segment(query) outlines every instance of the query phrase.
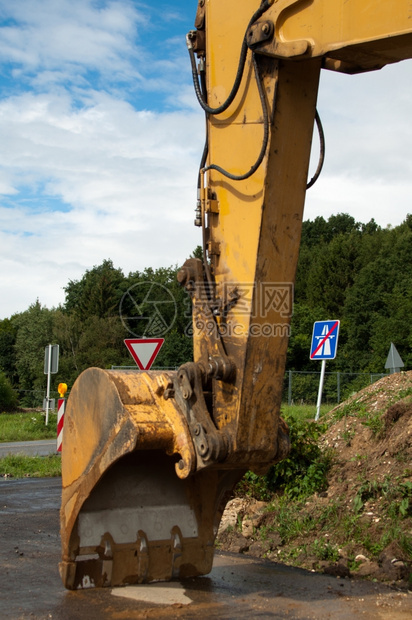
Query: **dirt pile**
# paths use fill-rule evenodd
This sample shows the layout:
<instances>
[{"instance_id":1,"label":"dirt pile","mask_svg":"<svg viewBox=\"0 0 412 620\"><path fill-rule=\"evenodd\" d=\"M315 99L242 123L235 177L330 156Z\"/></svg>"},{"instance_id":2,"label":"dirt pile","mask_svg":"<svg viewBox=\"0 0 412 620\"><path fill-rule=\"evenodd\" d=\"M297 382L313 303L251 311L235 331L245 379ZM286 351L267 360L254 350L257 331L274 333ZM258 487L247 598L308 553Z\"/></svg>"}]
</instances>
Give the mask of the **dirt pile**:
<instances>
[{"instance_id":1,"label":"dirt pile","mask_svg":"<svg viewBox=\"0 0 412 620\"><path fill-rule=\"evenodd\" d=\"M219 547L226 550L254 555L344 577L365 577L396 583L399 587L412 587L412 371L387 376L359 392L331 411L322 421L327 423L327 429L320 441L323 450L330 451L332 462L328 475L328 489L324 492L298 501L279 496L269 503L243 498L236 498L229 503L222 520L217 541Z\"/></svg>"}]
</instances>

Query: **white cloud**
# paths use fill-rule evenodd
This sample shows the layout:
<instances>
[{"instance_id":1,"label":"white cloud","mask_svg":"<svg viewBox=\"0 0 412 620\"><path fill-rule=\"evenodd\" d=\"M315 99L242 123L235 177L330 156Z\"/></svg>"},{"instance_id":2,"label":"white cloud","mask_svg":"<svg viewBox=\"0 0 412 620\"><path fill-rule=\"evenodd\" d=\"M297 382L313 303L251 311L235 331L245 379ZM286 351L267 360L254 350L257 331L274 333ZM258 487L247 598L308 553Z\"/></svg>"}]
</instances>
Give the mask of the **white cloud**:
<instances>
[{"instance_id":1,"label":"white cloud","mask_svg":"<svg viewBox=\"0 0 412 620\"><path fill-rule=\"evenodd\" d=\"M318 108L322 117L326 136L326 159L323 172L317 184L308 192L304 218L312 219L320 214L326 218L335 213L342 212L351 214L357 221L366 222L373 217L382 226L400 224L412 210L412 126L410 114L412 107L412 60L388 66L380 71L353 76L325 72L322 76L318 102ZM317 147L315 139L314 144L315 155Z\"/></svg>"},{"instance_id":2,"label":"white cloud","mask_svg":"<svg viewBox=\"0 0 412 620\"><path fill-rule=\"evenodd\" d=\"M182 263L200 241L200 231L193 226L198 164L204 141L204 121L192 91L190 69L184 44L169 25L183 24L185 14L174 11L157 15L156 8L129 0L96 1L88 0L0 0L0 15L7 19L5 28L0 28L0 57L10 75L0 103L0 319L25 309L38 298L50 307L64 301L63 287L72 279L80 278L86 270L108 258L125 271ZM400 223L411 210L412 181L411 66L410 61L374 74L359 76L323 75L318 102L326 133L326 161L322 177L308 195L305 217L345 212L364 222L374 217L380 225ZM138 99L152 92L156 97Z\"/></svg>"},{"instance_id":3,"label":"white cloud","mask_svg":"<svg viewBox=\"0 0 412 620\"><path fill-rule=\"evenodd\" d=\"M115 93L135 97L147 92L157 91L160 97L176 91L182 81L180 67L182 52L184 48L184 32L178 38L170 35L184 21L178 11L160 14L157 7L133 0L21 0L11 3L7 0L0 0L0 16L6 20L0 29L0 57L2 62L10 62L13 66L11 73L19 83L19 87L33 88L44 93L57 87L72 88L82 102L87 90L94 87ZM156 31L164 29L168 27L161 35Z\"/></svg>"},{"instance_id":4,"label":"white cloud","mask_svg":"<svg viewBox=\"0 0 412 620\"><path fill-rule=\"evenodd\" d=\"M10 199L6 194L0 204L0 230L4 231L0 248L0 261L8 267L1 270L0 281L1 291L11 290L19 280L26 285L18 288L17 298L9 294L2 296L0 317L23 310L39 296L42 303L55 305L63 301L62 287L70 280L81 277L86 269L109 257L126 272L150 266L166 266L183 261L200 241L199 234L192 225L196 196L195 189L198 161L203 139L203 126L201 113L179 114L175 112L161 114L136 111L130 104L96 92L94 106L81 109L72 108L67 96L26 94L0 102L0 131L6 136L9 148L0 150L0 163L7 192L13 192L12 201L13 208L8 207ZM49 199L60 199L67 210L50 210Z\"/></svg>"},{"instance_id":5,"label":"white cloud","mask_svg":"<svg viewBox=\"0 0 412 620\"><path fill-rule=\"evenodd\" d=\"M91 0L23 0L11 3L3 0L0 4L0 14L6 15L11 23L0 30L0 52L2 56L29 69L50 68L55 69L68 64L83 65L90 69L111 71L122 67L122 59L136 56L135 41L138 23L144 20L143 14L138 11L135 4L126 0L105 3L100 7Z\"/></svg>"}]
</instances>

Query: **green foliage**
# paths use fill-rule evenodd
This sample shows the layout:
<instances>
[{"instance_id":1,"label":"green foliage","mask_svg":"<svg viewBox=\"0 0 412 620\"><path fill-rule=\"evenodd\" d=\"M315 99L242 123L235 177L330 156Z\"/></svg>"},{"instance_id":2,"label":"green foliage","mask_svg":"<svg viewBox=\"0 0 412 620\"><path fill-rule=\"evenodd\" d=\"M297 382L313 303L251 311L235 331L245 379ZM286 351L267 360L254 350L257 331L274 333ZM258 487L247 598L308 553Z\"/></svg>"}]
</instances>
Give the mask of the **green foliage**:
<instances>
[{"instance_id":1,"label":"green foliage","mask_svg":"<svg viewBox=\"0 0 412 620\"><path fill-rule=\"evenodd\" d=\"M412 482L408 481L399 483L397 480L393 481L388 475L383 481L375 480L368 480L362 483L355 496L353 502L353 509L355 513L361 513L366 502L371 499L383 498L382 499L386 507L387 515L394 521L412 516Z\"/></svg>"},{"instance_id":2,"label":"green foliage","mask_svg":"<svg viewBox=\"0 0 412 620\"><path fill-rule=\"evenodd\" d=\"M276 514L276 530L279 534L283 542L287 542L298 537L302 537L318 528L318 524L309 515L302 511L303 503L299 501L291 501L288 496L284 495L280 497L276 497L270 507L270 510Z\"/></svg>"},{"instance_id":3,"label":"green foliage","mask_svg":"<svg viewBox=\"0 0 412 620\"><path fill-rule=\"evenodd\" d=\"M377 412L366 416L361 420L362 424L370 428L373 434L377 438L381 437L385 427L384 420L383 420L381 412Z\"/></svg>"},{"instance_id":4,"label":"green foliage","mask_svg":"<svg viewBox=\"0 0 412 620\"><path fill-rule=\"evenodd\" d=\"M294 305L286 368L297 371L317 372L320 366L308 359L313 321L338 317L341 321L338 357L328 363L328 372L339 370L342 374L341 397L345 398L364 386L364 377L347 377L348 372L383 372L390 343L394 342L405 364L405 370L412 367L412 216L408 215L400 226L382 229L372 220L364 225L347 214L339 213L326 220L321 217L303 223L301 244L295 286ZM177 267L148 268L126 275L108 259L85 272L80 280L70 280L65 288L66 298L63 307L48 310L37 301L25 311L0 322L0 368L15 390L44 392L46 380L43 370L44 347L51 342L60 345L60 373L52 378L52 391L61 380L71 386L80 372L91 365L105 367L134 364L123 343L125 337L165 336L165 343L156 361L156 367L176 367L192 358L191 317L191 299L176 280ZM316 401L318 382L308 375L294 377L293 400ZM337 396L336 383L326 375L324 396L331 403ZM161 302L162 290L170 295L171 303L158 303L156 315L150 315L155 301ZM203 251L198 246L192 254L200 259ZM31 401L28 397L19 403L30 407Z\"/></svg>"},{"instance_id":5,"label":"green foliage","mask_svg":"<svg viewBox=\"0 0 412 620\"><path fill-rule=\"evenodd\" d=\"M315 556L320 560L325 561L336 562L339 558L339 552L337 546L332 544L329 540L323 540L315 539L315 540L312 546L312 550Z\"/></svg>"},{"instance_id":6,"label":"green foliage","mask_svg":"<svg viewBox=\"0 0 412 620\"><path fill-rule=\"evenodd\" d=\"M237 492L255 497L255 498L266 501L281 489L289 498L304 498L316 492L321 492L327 488L327 474L331 461L330 454L321 450L318 441L322 433L326 430L326 426L315 422L306 420L290 415L285 418L289 427L291 446L291 450L287 458L270 468L269 472L264 476L259 476L251 472L247 473L237 487Z\"/></svg>"},{"instance_id":7,"label":"green foliage","mask_svg":"<svg viewBox=\"0 0 412 620\"><path fill-rule=\"evenodd\" d=\"M350 402L340 406L333 411L333 420L339 420L345 418L349 416L354 416L358 417L363 415L366 416L366 409L365 404L359 403L358 399L355 399Z\"/></svg>"},{"instance_id":8,"label":"green foliage","mask_svg":"<svg viewBox=\"0 0 412 620\"><path fill-rule=\"evenodd\" d=\"M14 317L13 321L17 328L17 332L15 345L16 363L16 368L19 379L18 383L18 387L23 390L31 390L41 388L45 386L44 363L44 354L45 346L52 343L53 325L55 310L50 310L42 306L38 300L24 312Z\"/></svg>"},{"instance_id":9,"label":"green foliage","mask_svg":"<svg viewBox=\"0 0 412 620\"><path fill-rule=\"evenodd\" d=\"M394 341L407 369L412 365L412 326L409 318L412 311L412 231L410 223L411 216L407 216L404 223L394 228L381 229L373 220L365 225L358 223L345 214L339 214L326 221L320 217L303 223L301 244L295 291L295 307L304 303L307 313L321 307L324 313L316 320L335 317L342 320L338 359L333 363L336 368L347 371L384 372L384 367L390 344ZM296 321L292 320L292 335L295 328L295 347L299 339L300 313ZM301 371L307 367L295 366L296 355L292 348L291 367ZM301 361L307 362L302 354Z\"/></svg>"},{"instance_id":10,"label":"green foliage","mask_svg":"<svg viewBox=\"0 0 412 620\"><path fill-rule=\"evenodd\" d=\"M18 455L11 455L0 459L0 477L14 478L33 477L56 477L61 476L61 459L59 455L52 455L44 457L30 457Z\"/></svg>"},{"instance_id":11,"label":"green foliage","mask_svg":"<svg viewBox=\"0 0 412 620\"><path fill-rule=\"evenodd\" d=\"M0 371L0 411L10 411L16 408L17 404L17 394L13 389L10 382L5 373Z\"/></svg>"},{"instance_id":12,"label":"green foliage","mask_svg":"<svg viewBox=\"0 0 412 620\"><path fill-rule=\"evenodd\" d=\"M14 347L17 333L17 328L12 319L4 319L0 321L0 368L12 383L17 379L15 364L15 351Z\"/></svg>"},{"instance_id":13,"label":"green foliage","mask_svg":"<svg viewBox=\"0 0 412 620\"><path fill-rule=\"evenodd\" d=\"M324 490L327 484L326 476L330 463L329 455L321 451L318 441L321 435L327 428L315 422L304 421L290 416L287 420L289 428L291 444L291 451L287 458L272 467L266 476L267 485L271 490L282 489L292 497L305 497L313 493Z\"/></svg>"},{"instance_id":14,"label":"green foliage","mask_svg":"<svg viewBox=\"0 0 412 620\"><path fill-rule=\"evenodd\" d=\"M236 487L236 494L240 496L247 496L252 497L261 501L268 501L273 497L273 493L270 489L265 476L258 475L248 470Z\"/></svg>"},{"instance_id":15,"label":"green foliage","mask_svg":"<svg viewBox=\"0 0 412 620\"><path fill-rule=\"evenodd\" d=\"M44 347L51 343L59 344L59 373L52 376L51 390L56 392L58 383L65 382L70 388L80 373L88 367L135 366L124 344L126 337L165 336L165 342L156 360L155 367L174 368L194 358L191 333L191 301L186 291L176 282L177 267L152 269L131 273L127 276L109 260L104 260L101 265L93 266L79 281L70 281L65 288L66 298L64 306L50 310L37 301L25 311L0 322L0 368L20 395L19 405L29 407L40 405L45 394L46 380L44 373ZM199 255L199 247L193 254ZM33 401L34 391L38 397Z\"/></svg>"},{"instance_id":16,"label":"green foliage","mask_svg":"<svg viewBox=\"0 0 412 620\"><path fill-rule=\"evenodd\" d=\"M75 313L80 319L84 320L94 316L101 318L112 316L118 313L119 304L122 292L121 287L125 279L122 271L114 267L111 260L104 260L100 266L94 266L91 270L87 270L81 280L77 281L69 281L68 285L64 288L66 294L65 309L70 313Z\"/></svg>"},{"instance_id":17,"label":"green foliage","mask_svg":"<svg viewBox=\"0 0 412 620\"><path fill-rule=\"evenodd\" d=\"M47 426L45 424L45 412L34 412L22 413L18 413L0 413L0 441L4 442L37 440L41 439L56 438L57 420L57 414L49 413L49 422Z\"/></svg>"}]
</instances>

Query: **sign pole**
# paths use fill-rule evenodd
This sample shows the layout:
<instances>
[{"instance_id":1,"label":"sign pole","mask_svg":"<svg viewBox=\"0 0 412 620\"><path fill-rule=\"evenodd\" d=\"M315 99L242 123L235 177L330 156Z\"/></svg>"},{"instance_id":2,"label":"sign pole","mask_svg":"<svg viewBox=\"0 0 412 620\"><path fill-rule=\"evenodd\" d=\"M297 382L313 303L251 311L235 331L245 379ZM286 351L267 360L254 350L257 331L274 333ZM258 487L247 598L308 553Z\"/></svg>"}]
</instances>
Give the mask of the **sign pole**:
<instances>
[{"instance_id":1,"label":"sign pole","mask_svg":"<svg viewBox=\"0 0 412 620\"><path fill-rule=\"evenodd\" d=\"M46 412L46 417L45 424L48 425L49 417L49 412L50 408L54 408L54 399L50 400L51 374L56 374L58 370L59 350L59 345L54 345L48 344L45 348L44 375L45 373L47 376L47 390L45 402L43 402L43 407Z\"/></svg>"},{"instance_id":2,"label":"sign pole","mask_svg":"<svg viewBox=\"0 0 412 620\"><path fill-rule=\"evenodd\" d=\"M60 397L58 400L58 409L57 432L57 452L61 452L62 450L63 433L64 423L64 417L66 401L65 396L67 389L67 384L61 382L58 386L58 390Z\"/></svg>"},{"instance_id":3,"label":"sign pole","mask_svg":"<svg viewBox=\"0 0 412 620\"><path fill-rule=\"evenodd\" d=\"M321 403L324 381L326 362L325 358L322 361L320 378L318 394L317 401L317 409L315 419L315 421L319 421Z\"/></svg>"},{"instance_id":4,"label":"sign pole","mask_svg":"<svg viewBox=\"0 0 412 620\"><path fill-rule=\"evenodd\" d=\"M51 373L51 357L52 345L48 344L48 352L47 383L46 404L46 415L45 424L48 425L49 415L49 407L50 395Z\"/></svg>"},{"instance_id":5,"label":"sign pole","mask_svg":"<svg viewBox=\"0 0 412 620\"><path fill-rule=\"evenodd\" d=\"M327 321L315 321L313 328L312 339L310 355L310 359L322 361L320 378L317 402L317 408L315 417L315 421L319 420L325 373L326 359L335 359L336 355L340 321L338 320L329 320Z\"/></svg>"}]
</instances>

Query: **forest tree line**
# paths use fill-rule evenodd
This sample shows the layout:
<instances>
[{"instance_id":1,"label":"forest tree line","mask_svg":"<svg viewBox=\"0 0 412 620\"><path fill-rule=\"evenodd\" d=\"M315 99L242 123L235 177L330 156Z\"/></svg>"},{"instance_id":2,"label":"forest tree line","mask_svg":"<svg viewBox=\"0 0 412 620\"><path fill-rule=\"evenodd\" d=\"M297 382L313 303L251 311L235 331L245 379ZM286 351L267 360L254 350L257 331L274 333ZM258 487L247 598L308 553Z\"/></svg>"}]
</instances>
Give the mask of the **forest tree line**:
<instances>
[{"instance_id":1,"label":"forest tree line","mask_svg":"<svg viewBox=\"0 0 412 620\"><path fill-rule=\"evenodd\" d=\"M322 217L304 222L294 294L294 304L287 363L287 369L298 371L313 371L318 363L308 360L313 324L317 320L340 319L341 324L337 359L328 363L330 371L383 373L390 345L394 343L404 362L405 370L412 367L412 215L408 215L401 226L382 228L373 220L363 225L348 214L337 214L326 220ZM70 280L65 287L65 302L57 308L46 308L38 299L25 311L0 321L0 406L4 394L12 388L19 397L20 404L31 405L31 391L44 391L46 380L43 367L45 346L52 343L60 346L59 373L53 376L53 389L62 381L71 386L80 372L91 366L105 367L135 365L123 342L125 338L165 335L165 342L156 360L155 367L175 368L192 358L192 343L190 332L190 298L176 281L177 266L132 272L126 275L108 259L86 272L80 280ZM192 254L199 257L200 247Z\"/></svg>"}]
</instances>

